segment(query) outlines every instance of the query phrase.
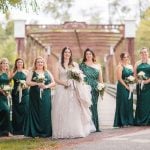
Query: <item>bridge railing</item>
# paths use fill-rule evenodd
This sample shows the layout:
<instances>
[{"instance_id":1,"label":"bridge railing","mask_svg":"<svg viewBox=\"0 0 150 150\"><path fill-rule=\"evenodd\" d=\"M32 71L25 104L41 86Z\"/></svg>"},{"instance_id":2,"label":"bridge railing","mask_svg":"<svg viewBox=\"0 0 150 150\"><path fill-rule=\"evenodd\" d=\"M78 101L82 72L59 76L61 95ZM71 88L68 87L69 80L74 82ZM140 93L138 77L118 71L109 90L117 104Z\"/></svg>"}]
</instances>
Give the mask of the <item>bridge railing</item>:
<instances>
[{"instance_id":1,"label":"bridge railing","mask_svg":"<svg viewBox=\"0 0 150 150\"><path fill-rule=\"evenodd\" d=\"M110 84L106 83L105 86L106 84L106 90L105 91L110 95L116 99L116 98L117 84ZM134 90L133 93L133 109L135 113L136 107L136 103L137 99L136 90Z\"/></svg>"}]
</instances>

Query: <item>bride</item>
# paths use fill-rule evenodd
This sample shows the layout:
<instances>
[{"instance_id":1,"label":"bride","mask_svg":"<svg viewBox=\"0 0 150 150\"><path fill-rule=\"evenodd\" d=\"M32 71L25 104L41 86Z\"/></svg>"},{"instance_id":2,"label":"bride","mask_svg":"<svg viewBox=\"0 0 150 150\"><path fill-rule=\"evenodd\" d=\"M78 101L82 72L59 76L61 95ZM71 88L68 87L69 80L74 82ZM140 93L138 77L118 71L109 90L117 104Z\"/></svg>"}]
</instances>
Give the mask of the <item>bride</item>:
<instances>
[{"instance_id":1,"label":"bride","mask_svg":"<svg viewBox=\"0 0 150 150\"><path fill-rule=\"evenodd\" d=\"M88 86L88 85L79 82L74 80L68 79L68 70L71 68L75 68L79 69L78 65L72 61L72 53L70 48L66 47L62 50L60 63L58 63L55 69L54 73L54 77L57 84L57 85L54 97L52 103L52 134L53 138L70 138L83 137L87 136L90 132L95 131L95 128L91 118L91 113L89 108L91 105L91 99L90 90Z\"/></svg>"}]
</instances>

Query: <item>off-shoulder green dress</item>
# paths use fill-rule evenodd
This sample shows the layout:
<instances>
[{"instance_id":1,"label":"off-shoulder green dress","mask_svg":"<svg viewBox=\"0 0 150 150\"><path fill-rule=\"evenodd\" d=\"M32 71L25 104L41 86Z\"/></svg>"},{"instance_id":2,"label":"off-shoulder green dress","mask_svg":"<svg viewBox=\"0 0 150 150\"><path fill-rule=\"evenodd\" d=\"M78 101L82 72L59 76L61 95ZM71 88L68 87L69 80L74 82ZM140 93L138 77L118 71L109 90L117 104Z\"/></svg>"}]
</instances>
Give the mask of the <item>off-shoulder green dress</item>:
<instances>
[{"instance_id":1,"label":"off-shoulder green dress","mask_svg":"<svg viewBox=\"0 0 150 150\"><path fill-rule=\"evenodd\" d=\"M100 131L99 126L99 120L97 106L99 94L99 90L98 92L97 87L99 80L99 71L101 71L97 69L89 66L84 63L81 63L79 66L81 70L82 70L86 77L85 78L85 82L89 85L91 86L92 103L91 109L92 115L92 119L96 128L97 133L98 132Z\"/></svg>"}]
</instances>

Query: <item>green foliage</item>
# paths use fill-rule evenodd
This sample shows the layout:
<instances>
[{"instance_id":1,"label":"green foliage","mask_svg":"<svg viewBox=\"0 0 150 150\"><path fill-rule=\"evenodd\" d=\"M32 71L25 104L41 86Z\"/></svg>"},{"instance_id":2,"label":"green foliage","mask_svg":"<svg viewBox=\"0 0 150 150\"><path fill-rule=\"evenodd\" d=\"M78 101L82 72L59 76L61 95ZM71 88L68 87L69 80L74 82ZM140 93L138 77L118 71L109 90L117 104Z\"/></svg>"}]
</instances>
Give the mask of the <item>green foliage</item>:
<instances>
[{"instance_id":1,"label":"green foliage","mask_svg":"<svg viewBox=\"0 0 150 150\"><path fill-rule=\"evenodd\" d=\"M12 63L10 64L14 63L14 59L15 60L17 55L16 52L16 45L13 35L13 21L9 20L8 14L6 17L7 21L7 23L4 29L0 23L0 44L1 42L0 47L0 58L4 57L8 58L8 60Z\"/></svg>"},{"instance_id":2,"label":"green foliage","mask_svg":"<svg viewBox=\"0 0 150 150\"><path fill-rule=\"evenodd\" d=\"M10 36L8 35L13 35L14 33L13 28L14 30L14 22L13 21L9 21L6 26L6 29L5 30L7 35Z\"/></svg>"},{"instance_id":3,"label":"green foliage","mask_svg":"<svg viewBox=\"0 0 150 150\"><path fill-rule=\"evenodd\" d=\"M24 9L27 11L29 10L29 7L32 7L32 10L35 11L38 9L37 0L0 0L0 11L4 13L5 13L11 9L13 7L17 8Z\"/></svg>"},{"instance_id":4,"label":"green foliage","mask_svg":"<svg viewBox=\"0 0 150 150\"><path fill-rule=\"evenodd\" d=\"M54 17L55 19L59 19L59 20L64 22L65 21L69 21L70 19L70 15L69 11L73 4L74 0L52 0L50 1L46 4L44 8L44 12L47 13L51 14L53 18Z\"/></svg>"},{"instance_id":5,"label":"green foliage","mask_svg":"<svg viewBox=\"0 0 150 150\"><path fill-rule=\"evenodd\" d=\"M0 40L1 42L2 38L5 34L5 30L3 29L1 23L0 25Z\"/></svg>"},{"instance_id":6,"label":"green foliage","mask_svg":"<svg viewBox=\"0 0 150 150\"><path fill-rule=\"evenodd\" d=\"M109 2L109 22L111 23L116 19L117 21L116 17L117 19L118 17L118 21L121 23L123 23L124 20L126 16L131 10L127 4L126 6L123 2L123 0L113 0L113 2L112 0L110 4Z\"/></svg>"},{"instance_id":7,"label":"green foliage","mask_svg":"<svg viewBox=\"0 0 150 150\"><path fill-rule=\"evenodd\" d=\"M99 7L95 6L93 6L88 9L90 10L83 9L81 10L81 14L85 17L86 15L87 21L86 22L93 24L99 24L101 20L101 9L100 11Z\"/></svg>"},{"instance_id":8,"label":"green foliage","mask_svg":"<svg viewBox=\"0 0 150 150\"><path fill-rule=\"evenodd\" d=\"M150 33L150 8L148 8L144 13L144 17L141 21L137 29L136 36L136 45L137 53L139 52L138 50L143 47L147 47L150 48L150 41L149 43L150 39L150 35L149 37Z\"/></svg>"},{"instance_id":9,"label":"green foliage","mask_svg":"<svg viewBox=\"0 0 150 150\"><path fill-rule=\"evenodd\" d=\"M8 58L8 59L12 64L16 58L17 55L16 50L15 41L13 37L11 36L8 37L7 36L5 40L1 40L3 41L1 45L0 46L0 58L4 57Z\"/></svg>"}]
</instances>

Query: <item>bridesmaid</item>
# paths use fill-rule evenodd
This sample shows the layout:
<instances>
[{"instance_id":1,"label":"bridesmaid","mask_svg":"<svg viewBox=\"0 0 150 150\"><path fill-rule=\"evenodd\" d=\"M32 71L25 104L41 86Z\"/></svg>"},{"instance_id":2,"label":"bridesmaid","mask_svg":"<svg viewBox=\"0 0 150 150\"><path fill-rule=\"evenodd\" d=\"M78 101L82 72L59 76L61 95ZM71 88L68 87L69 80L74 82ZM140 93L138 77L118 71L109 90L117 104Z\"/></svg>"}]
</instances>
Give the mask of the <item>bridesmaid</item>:
<instances>
[{"instance_id":1,"label":"bridesmaid","mask_svg":"<svg viewBox=\"0 0 150 150\"><path fill-rule=\"evenodd\" d=\"M44 60L42 57L37 57L34 62L34 65L32 70L30 71L28 76L27 77L27 85L31 86L30 87L29 94L29 112L25 126L25 136L34 137L48 137L52 136L51 114L51 91L50 89L55 86L55 83L52 74L47 70L45 61Z\"/></svg>"},{"instance_id":2,"label":"bridesmaid","mask_svg":"<svg viewBox=\"0 0 150 150\"><path fill-rule=\"evenodd\" d=\"M121 127L131 125L133 125L133 93L130 99L128 99L129 97L129 87L125 82L125 78L131 75L133 75L133 68L130 64L129 66L129 59L127 54L125 53L121 53L120 56L121 61L120 62L117 67L116 71L118 83L117 84L116 102L116 109L114 123L114 127Z\"/></svg>"},{"instance_id":3,"label":"bridesmaid","mask_svg":"<svg viewBox=\"0 0 150 150\"><path fill-rule=\"evenodd\" d=\"M20 58L17 58L15 61L14 69L13 70L12 77L14 81L14 86L12 92L12 120L13 134L17 134L19 135L23 134L23 127L25 120L27 116L28 110L29 96L28 89L25 82L26 80L27 73L28 73L24 66L24 60ZM21 81L24 87L21 87L21 83L20 83Z\"/></svg>"},{"instance_id":4,"label":"bridesmaid","mask_svg":"<svg viewBox=\"0 0 150 150\"><path fill-rule=\"evenodd\" d=\"M100 65L96 64L95 55L93 51L91 49L87 48L84 52L84 55L82 63L80 64L80 68L86 76L85 78L85 82L89 85L91 86L92 102L91 110L92 114L92 119L96 128L96 132L100 132L99 125L99 120L97 107L99 95L99 91L97 89L98 82L99 82L103 83L102 72Z\"/></svg>"},{"instance_id":5,"label":"bridesmaid","mask_svg":"<svg viewBox=\"0 0 150 150\"><path fill-rule=\"evenodd\" d=\"M8 69L9 69L8 63L8 59L6 58L2 58L0 61L0 136L9 136L10 134L10 109L8 103L7 95L5 91L3 89L5 85L9 85L9 73Z\"/></svg>"},{"instance_id":6,"label":"bridesmaid","mask_svg":"<svg viewBox=\"0 0 150 150\"><path fill-rule=\"evenodd\" d=\"M140 52L141 56L141 60L136 63L135 66L135 75L137 78L138 80L138 73L142 71L143 72L145 73L145 77L148 79L143 80L143 84L144 84L143 88L141 88L141 84L139 79L139 84L137 86L137 104L135 116L135 125L150 125L150 60L147 48L142 48Z\"/></svg>"}]
</instances>

